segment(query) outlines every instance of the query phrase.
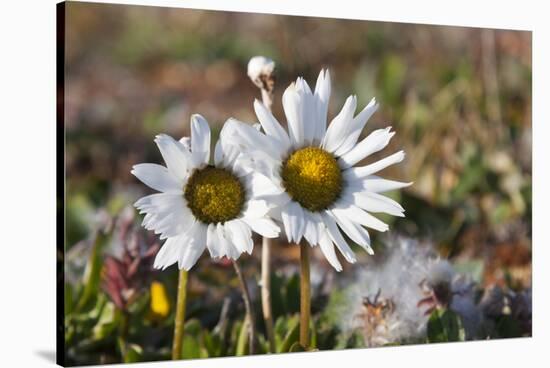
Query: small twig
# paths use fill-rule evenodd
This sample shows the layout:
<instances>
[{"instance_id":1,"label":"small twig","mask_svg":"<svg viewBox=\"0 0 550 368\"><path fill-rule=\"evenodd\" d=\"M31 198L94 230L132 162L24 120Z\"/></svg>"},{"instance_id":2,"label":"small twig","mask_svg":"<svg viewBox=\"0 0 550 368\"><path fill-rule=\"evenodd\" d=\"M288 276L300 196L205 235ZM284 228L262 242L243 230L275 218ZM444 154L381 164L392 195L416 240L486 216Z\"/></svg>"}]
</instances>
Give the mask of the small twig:
<instances>
[{"instance_id":1,"label":"small twig","mask_svg":"<svg viewBox=\"0 0 550 368\"><path fill-rule=\"evenodd\" d=\"M255 354L255 317L253 312L251 300L248 288L240 267L234 259L232 262L240 284L243 300L245 305L246 317L248 321L249 333L249 354Z\"/></svg>"},{"instance_id":2,"label":"small twig","mask_svg":"<svg viewBox=\"0 0 550 368\"><path fill-rule=\"evenodd\" d=\"M231 303L231 298L225 296L220 313L220 316L217 324L214 329L214 332L219 334L222 336L226 335L225 334L228 322L228 316Z\"/></svg>"}]
</instances>

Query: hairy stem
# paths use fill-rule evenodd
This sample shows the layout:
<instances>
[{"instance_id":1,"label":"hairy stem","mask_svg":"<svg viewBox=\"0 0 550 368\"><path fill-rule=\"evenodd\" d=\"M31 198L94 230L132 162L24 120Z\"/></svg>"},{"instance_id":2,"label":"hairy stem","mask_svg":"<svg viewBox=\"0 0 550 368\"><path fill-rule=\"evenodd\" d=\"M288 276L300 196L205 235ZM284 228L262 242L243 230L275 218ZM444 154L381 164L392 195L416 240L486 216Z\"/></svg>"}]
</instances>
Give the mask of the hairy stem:
<instances>
[{"instance_id":1,"label":"hairy stem","mask_svg":"<svg viewBox=\"0 0 550 368\"><path fill-rule=\"evenodd\" d=\"M300 247L300 340L300 344L306 349L309 345L309 332L310 310L310 276L309 253L309 245L305 242L301 242Z\"/></svg>"},{"instance_id":2,"label":"hairy stem","mask_svg":"<svg viewBox=\"0 0 550 368\"><path fill-rule=\"evenodd\" d=\"M273 89L269 90L262 88L261 91L262 96L262 100L263 104L267 107L267 109L271 111L271 109L273 102Z\"/></svg>"},{"instance_id":3,"label":"hairy stem","mask_svg":"<svg viewBox=\"0 0 550 368\"><path fill-rule=\"evenodd\" d=\"M174 328L174 336L172 348L172 359L177 360L181 359L181 354L184 329L185 315L187 294L187 290L188 272L182 268L179 273L178 290L177 295L176 314Z\"/></svg>"},{"instance_id":4,"label":"hairy stem","mask_svg":"<svg viewBox=\"0 0 550 368\"><path fill-rule=\"evenodd\" d=\"M250 296L247 285L241 270L237 262L233 260L233 265L239 281L241 289L242 295L244 301L246 314L246 318L248 321L249 335L248 333L249 341L249 355L255 354L255 319L254 315Z\"/></svg>"},{"instance_id":5,"label":"hairy stem","mask_svg":"<svg viewBox=\"0 0 550 368\"><path fill-rule=\"evenodd\" d=\"M269 352L275 353L276 351L273 320L271 303L270 284L271 279L270 274L271 255L272 239L264 237L262 239L261 275L261 290L262 312L267 334L269 345ZM274 79L273 74L268 79L272 82L268 83L264 83L264 88L261 88L262 100L267 109L271 111L273 101Z\"/></svg>"}]
</instances>

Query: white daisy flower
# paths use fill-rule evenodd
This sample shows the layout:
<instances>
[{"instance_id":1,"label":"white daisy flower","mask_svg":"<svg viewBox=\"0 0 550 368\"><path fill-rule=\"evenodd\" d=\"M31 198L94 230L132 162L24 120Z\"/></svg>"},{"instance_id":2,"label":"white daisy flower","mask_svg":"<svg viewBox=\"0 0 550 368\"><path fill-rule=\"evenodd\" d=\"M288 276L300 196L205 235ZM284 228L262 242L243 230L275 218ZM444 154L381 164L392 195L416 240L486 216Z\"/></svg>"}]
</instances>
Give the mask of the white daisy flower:
<instances>
[{"instance_id":1,"label":"white daisy flower","mask_svg":"<svg viewBox=\"0 0 550 368\"><path fill-rule=\"evenodd\" d=\"M303 78L299 78L287 88L283 95L282 102L288 125L288 134L262 102L255 101L254 106L257 117L265 134L246 124L233 120L227 123L239 134L233 134L232 139L247 151L253 159L256 169L266 174L281 193L264 197L270 203L276 206L272 212L274 218L282 222L289 242L299 243L304 237L311 246L318 245L331 265L340 272L342 267L336 256L334 244L348 262L353 263L357 260L341 232L365 249L369 254L373 254L367 228L385 232L389 226L370 213L384 213L404 217L404 209L395 201L379 193L405 187L411 184L379 178L375 173L404 159L405 153L401 151L366 166L354 167L358 162L387 146L394 133L389 128L376 130L358 143L359 137L367 121L376 110L378 106L374 98L358 115L354 116L357 102L356 96L349 96L342 109L327 128L327 114L331 85L328 70L320 73L313 93Z\"/></svg>"},{"instance_id":2,"label":"white daisy flower","mask_svg":"<svg viewBox=\"0 0 550 368\"><path fill-rule=\"evenodd\" d=\"M251 166L235 147L229 144L226 125L222 130L214 151L214 164L210 165L211 132L207 121L201 115L193 115L191 119L191 138L184 137L179 142L167 135L158 135L155 139L167 167L155 164L138 164L133 167L132 174L148 186L160 192L139 199L134 205L141 213L145 213L142 225L147 229L159 234L161 239L166 239L155 260L154 267L163 269L177 262L180 269L188 270L192 267L207 247L211 256L216 258L225 256L235 260L244 252L251 254L253 248L252 231L271 238L278 236L280 229L267 215L269 208L265 201L258 199L259 196L272 195L279 192L263 174L249 170Z\"/></svg>"}]
</instances>

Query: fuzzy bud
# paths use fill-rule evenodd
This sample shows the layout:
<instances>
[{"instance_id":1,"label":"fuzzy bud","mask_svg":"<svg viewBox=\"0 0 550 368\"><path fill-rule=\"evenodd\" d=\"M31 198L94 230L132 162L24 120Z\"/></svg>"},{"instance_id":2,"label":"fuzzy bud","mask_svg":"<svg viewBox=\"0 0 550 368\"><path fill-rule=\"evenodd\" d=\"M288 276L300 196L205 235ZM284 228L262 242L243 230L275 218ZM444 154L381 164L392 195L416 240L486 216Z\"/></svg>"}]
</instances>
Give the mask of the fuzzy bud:
<instances>
[{"instance_id":1,"label":"fuzzy bud","mask_svg":"<svg viewBox=\"0 0 550 368\"><path fill-rule=\"evenodd\" d=\"M258 88L263 89L270 91L272 88L270 81L273 81L274 79L275 62L272 60L263 56L256 56L251 58L248 64L247 74L252 81Z\"/></svg>"},{"instance_id":2,"label":"fuzzy bud","mask_svg":"<svg viewBox=\"0 0 550 368\"><path fill-rule=\"evenodd\" d=\"M254 56L248 63L248 71L247 73L251 80L256 86L262 90L262 99L264 94L267 94L266 98L267 97L271 100L273 89L275 85L275 62L272 60L263 56ZM271 106L271 103L267 103L266 105ZM266 101L264 97L264 104Z\"/></svg>"}]
</instances>

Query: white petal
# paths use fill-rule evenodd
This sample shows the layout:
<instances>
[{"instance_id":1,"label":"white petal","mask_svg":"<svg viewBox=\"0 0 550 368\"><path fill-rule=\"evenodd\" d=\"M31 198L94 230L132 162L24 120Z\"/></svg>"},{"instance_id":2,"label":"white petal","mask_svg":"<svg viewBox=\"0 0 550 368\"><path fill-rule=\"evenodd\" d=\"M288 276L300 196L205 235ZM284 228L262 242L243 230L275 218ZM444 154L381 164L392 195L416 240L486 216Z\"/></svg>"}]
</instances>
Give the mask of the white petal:
<instances>
[{"instance_id":1,"label":"white petal","mask_svg":"<svg viewBox=\"0 0 550 368\"><path fill-rule=\"evenodd\" d=\"M256 218L260 218L265 216L269 212L270 208L265 200L258 200L252 199L245 202L242 212L242 217Z\"/></svg>"},{"instance_id":2,"label":"white petal","mask_svg":"<svg viewBox=\"0 0 550 368\"><path fill-rule=\"evenodd\" d=\"M217 140L215 147L214 154L214 163L216 167L223 167L223 165L224 153L221 139ZM221 134L220 137L221 138Z\"/></svg>"},{"instance_id":3,"label":"white petal","mask_svg":"<svg viewBox=\"0 0 550 368\"><path fill-rule=\"evenodd\" d=\"M281 192L283 193L272 195L264 195L257 198L260 200L264 200L269 208L280 207L284 206L285 205L292 200L291 199L290 196L285 192Z\"/></svg>"},{"instance_id":4,"label":"white petal","mask_svg":"<svg viewBox=\"0 0 550 368\"><path fill-rule=\"evenodd\" d=\"M404 212L405 211L403 207L396 201L390 198L380 194L366 191L367 192L363 192L359 193L362 195L366 195L369 197L383 202L394 207L402 212Z\"/></svg>"},{"instance_id":5,"label":"white petal","mask_svg":"<svg viewBox=\"0 0 550 368\"><path fill-rule=\"evenodd\" d=\"M215 224L209 224L207 228L207 238L206 242L207 248L212 258L219 258L223 256L224 252L221 246L223 246L219 240L217 233L217 228Z\"/></svg>"},{"instance_id":6,"label":"white petal","mask_svg":"<svg viewBox=\"0 0 550 368\"><path fill-rule=\"evenodd\" d=\"M156 193L139 199L134 205L141 213L147 213L143 221L143 226L149 230L153 230L163 238L176 236L186 231L191 225L194 217L187 205L185 200L181 194Z\"/></svg>"},{"instance_id":7,"label":"white petal","mask_svg":"<svg viewBox=\"0 0 550 368\"><path fill-rule=\"evenodd\" d=\"M272 181L276 182L280 181L281 162L278 158L271 156L266 152L259 149L260 145L254 149L246 150L238 157L233 166L234 170L240 173L247 174L255 172L269 177Z\"/></svg>"},{"instance_id":8,"label":"white petal","mask_svg":"<svg viewBox=\"0 0 550 368\"><path fill-rule=\"evenodd\" d=\"M401 217L405 217L403 213L404 209L396 202L390 199L379 194L365 191L366 192L358 192L351 194L349 198L343 197L343 198L352 202L358 206L366 211L377 213L386 213L394 216Z\"/></svg>"},{"instance_id":9,"label":"white petal","mask_svg":"<svg viewBox=\"0 0 550 368\"><path fill-rule=\"evenodd\" d=\"M349 188L356 191L370 191L376 193L381 193L402 188L407 187L413 184L412 182L402 182L385 179L379 177L374 175L370 175L364 179L360 179L351 181L351 179L348 183Z\"/></svg>"},{"instance_id":10,"label":"white petal","mask_svg":"<svg viewBox=\"0 0 550 368\"><path fill-rule=\"evenodd\" d=\"M353 204L346 202L342 199L340 199L332 210L336 214L341 213L349 219L357 223L362 225L376 230L382 232L389 230L389 226L383 222L367 212L358 207Z\"/></svg>"},{"instance_id":11,"label":"white petal","mask_svg":"<svg viewBox=\"0 0 550 368\"><path fill-rule=\"evenodd\" d=\"M204 251L206 247L207 233L207 226L201 223L197 222L195 226L187 234L187 239L185 239L186 244L182 244L178 261L178 265L179 269L184 269L188 271L193 267L198 259Z\"/></svg>"},{"instance_id":12,"label":"white petal","mask_svg":"<svg viewBox=\"0 0 550 368\"><path fill-rule=\"evenodd\" d=\"M135 207L142 211L149 212L159 212L163 210L168 209L173 205L175 200L182 197L181 195L172 194L166 193L156 193L143 197L137 200L134 204Z\"/></svg>"},{"instance_id":13,"label":"white petal","mask_svg":"<svg viewBox=\"0 0 550 368\"><path fill-rule=\"evenodd\" d=\"M240 252L245 252L251 255L253 248L253 243L251 231L250 227L242 221L238 219L233 220L229 221L224 224L226 230L230 235L232 242Z\"/></svg>"},{"instance_id":14,"label":"white petal","mask_svg":"<svg viewBox=\"0 0 550 368\"><path fill-rule=\"evenodd\" d=\"M179 242L178 244L179 237L173 237L166 240L157 254L154 261L154 268L159 269L165 269L171 265L177 262L179 253Z\"/></svg>"},{"instance_id":15,"label":"white petal","mask_svg":"<svg viewBox=\"0 0 550 368\"><path fill-rule=\"evenodd\" d=\"M330 74L328 69L326 70L322 70L319 74L315 88L314 97L315 95L316 106L317 112L316 127L314 136L314 140L320 143L325 135L326 129L327 117L329 102L331 91L331 87Z\"/></svg>"},{"instance_id":16,"label":"white petal","mask_svg":"<svg viewBox=\"0 0 550 368\"><path fill-rule=\"evenodd\" d=\"M278 237L280 232L280 228L271 219L267 218L251 218L245 217L241 219L245 222L245 223L249 225L253 231L265 237L274 238Z\"/></svg>"},{"instance_id":17,"label":"white petal","mask_svg":"<svg viewBox=\"0 0 550 368\"><path fill-rule=\"evenodd\" d=\"M179 141L184 150L191 152L191 141L190 137L183 136Z\"/></svg>"},{"instance_id":18,"label":"white petal","mask_svg":"<svg viewBox=\"0 0 550 368\"><path fill-rule=\"evenodd\" d=\"M401 162L405 157L404 151L400 151L373 163L365 166L357 167L352 167L344 171L343 174L345 178L354 179L361 179L373 174L391 165Z\"/></svg>"},{"instance_id":19,"label":"white petal","mask_svg":"<svg viewBox=\"0 0 550 368\"><path fill-rule=\"evenodd\" d=\"M319 243L321 250L328 261L339 273L343 269L336 255L335 251L334 246L327 232L325 230L321 235Z\"/></svg>"},{"instance_id":20,"label":"white petal","mask_svg":"<svg viewBox=\"0 0 550 368\"><path fill-rule=\"evenodd\" d=\"M288 241L291 242L299 243L303 235L305 222L302 207L297 203L291 200L286 207L282 209L281 214L284 227L287 234Z\"/></svg>"},{"instance_id":21,"label":"white petal","mask_svg":"<svg viewBox=\"0 0 550 368\"><path fill-rule=\"evenodd\" d=\"M335 243L339 250L348 262L352 263L356 263L356 258L354 253L345 240L340 232L334 219L333 219L326 211L322 213L322 219L326 228L327 232L334 243Z\"/></svg>"},{"instance_id":22,"label":"white petal","mask_svg":"<svg viewBox=\"0 0 550 368\"><path fill-rule=\"evenodd\" d=\"M266 176L260 173L256 172L252 172L244 177L246 189L255 199L260 199L264 196L272 196L277 195L283 193L283 188L279 187L273 183L273 181Z\"/></svg>"},{"instance_id":23,"label":"white petal","mask_svg":"<svg viewBox=\"0 0 550 368\"><path fill-rule=\"evenodd\" d=\"M233 164L231 168L233 174L241 178L256 171L255 168L255 161L251 154L250 156L248 151L247 153L242 153L238 155Z\"/></svg>"},{"instance_id":24,"label":"white petal","mask_svg":"<svg viewBox=\"0 0 550 368\"><path fill-rule=\"evenodd\" d=\"M153 230L156 234L160 234L160 239L165 239L171 237L177 236L183 232L187 230L194 221L194 219L191 220L191 222L186 222L182 221L183 218L180 213L176 213L170 214L168 211L167 213L157 214L154 215L154 219L151 220L150 226L147 230Z\"/></svg>"},{"instance_id":25,"label":"white petal","mask_svg":"<svg viewBox=\"0 0 550 368\"><path fill-rule=\"evenodd\" d=\"M374 113L377 110L378 106L374 97L369 103L352 121L350 125L348 135L342 143L335 152L334 152L336 156L341 156L345 154L351 150L355 145L364 127L368 120Z\"/></svg>"},{"instance_id":26,"label":"white petal","mask_svg":"<svg viewBox=\"0 0 550 368\"><path fill-rule=\"evenodd\" d=\"M286 206L278 208L276 210L280 210L281 218L281 222L282 220L284 230L287 238L287 240L290 244L292 242L292 238L291 225L289 213L292 202L289 202Z\"/></svg>"},{"instance_id":27,"label":"white petal","mask_svg":"<svg viewBox=\"0 0 550 368\"><path fill-rule=\"evenodd\" d=\"M220 135L221 144L220 149L216 148L215 156L216 166L219 166L220 162L226 162L225 167L233 166L233 170L240 170L244 172L256 171L264 174L270 177L280 177L281 158L286 156L288 152L277 140L258 131L252 127L246 124L230 118L225 124ZM226 160L222 157L232 155Z\"/></svg>"},{"instance_id":28,"label":"white petal","mask_svg":"<svg viewBox=\"0 0 550 368\"><path fill-rule=\"evenodd\" d=\"M210 156L211 134L209 126L207 121L202 116L198 114L194 114L191 118L191 151L193 155L200 163L205 164L209 163Z\"/></svg>"},{"instance_id":29,"label":"white petal","mask_svg":"<svg viewBox=\"0 0 550 368\"><path fill-rule=\"evenodd\" d=\"M239 148L236 141L233 141L235 136L237 135L236 124L228 121L223 126L221 132L220 130L219 138L215 146L214 157L214 162L216 167L220 167L229 168L232 166L239 154Z\"/></svg>"},{"instance_id":30,"label":"white petal","mask_svg":"<svg viewBox=\"0 0 550 368\"><path fill-rule=\"evenodd\" d=\"M134 165L131 173L144 183L153 189L162 192L178 194L182 194L183 183L170 173L166 167L155 164L144 164Z\"/></svg>"},{"instance_id":31,"label":"white petal","mask_svg":"<svg viewBox=\"0 0 550 368\"><path fill-rule=\"evenodd\" d=\"M344 105L339 113L332 121L329 125L322 143L322 147L329 152L334 153L344 141L348 135L356 108L357 102L356 96L349 96L346 100Z\"/></svg>"},{"instance_id":32,"label":"white petal","mask_svg":"<svg viewBox=\"0 0 550 368\"><path fill-rule=\"evenodd\" d=\"M217 233L221 248L223 249L223 255L231 259L236 260L241 254L234 245L231 240L229 234L227 234L224 225L218 222L217 227Z\"/></svg>"},{"instance_id":33,"label":"white petal","mask_svg":"<svg viewBox=\"0 0 550 368\"><path fill-rule=\"evenodd\" d=\"M370 245L370 237L367 230L361 226L355 223L342 213L340 212L334 212L334 210L328 210L327 213L336 221L339 226L346 234L353 241L361 246L366 249L369 254L374 254Z\"/></svg>"},{"instance_id":34,"label":"white petal","mask_svg":"<svg viewBox=\"0 0 550 368\"><path fill-rule=\"evenodd\" d=\"M318 213L313 213L307 210L308 209L303 209L304 219L304 237L310 245L315 245L319 244L320 232L319 228L321 224L321 219Z\"/></svg>"},{"instance_id":35,"label":"white petal","mask_svg":"<svg viewBox=\"0 0 550 368\"><path fill-rule=\"evenodd\" d=\"M389 128L375 130L360 142L351 150L339 159L340 166L345 169L354 165L361 160L370 155L381 150L385 147L396 132L390 132L391 127L387 127Z\"/></svg>"},{"instance_id":36,"label":"white petal","mask_svg":"<svg viewBox=\"0 0 550 368\"><path fill-rule=\"evenodd\" d=\"M164 269L177 262L178 262L183 253L187 252L191 255L193 255L196 249L193 240L197 238L196 234L199 223L193 222L189 229L185 232L173 237L167 239L158 253L155 258L154 267L158 269L160 268ZM200 251L195 261L202 252ZM189 251L188 248L194 248ZM195 263L193 262L191 266Z\"/></svg>"},{"instance_id":37,"label":"white petal","mask_svg":"<svg viewBox=\"0 0 550 368\"><path fill-rule=\"evenodd\" d=\"M301 207L295 201L290 201L284 206L276 209L280 210L281 216L281 220L283 224L288 242L290 243L294 241L294 235L303 232L303 227L304 225L303 218L298 219L298 210L296 206Z\"/></svg>"},{"instance_id":38,"label":"white petal","mask_svg":"<svg viewBox=\"0 0 550 368\"><path fill-rule=\"evenodd\" d=\"M284 91L282 98L283 108L287 119L289 135L291 144L294 148L298 148L302 146L304 141L304 123L302 119L304 107L304 103L300 94L297 92L295 84L293 83Z\"/></svg>"},{"instance_id":39,"label":"white petal","mask_svg":"<svg viewBox=\"0 0 550 368\"><path fill-rule=\"evenodd\" d=\"M259 121L262 127L266 134L272 137L278 141L283 147L286 152L290 147L290 141L288 135L284 129L262 102L255 100L254 103L254 108Z\"/></svg>"},{"instance_id":40,"label":"white petal","mask_svg":"<svg viewBox=\"0 0 550 368\"><path fill-rule=\"evenodd\" d=\"M168 169L174 176L183 181L188 176L189 172L192 168L192 162L189 153L184 150L180 143L176 141L171 137L165 134L161 134L156 137L155 141L158 146Z\"/></svg>"},{"instance_id":41,"label":"white petal","mask_svg":"<svg viewBox=\"0 0 550 368\"><path fill-rule=\"evenodd\" d=\"M299 94L301 98L301 102L302 106L301 115L302 113L301 119L303 126L303 145L311 145L313 141L314 136L316 133L316 128L317 114L316 103L314 97L310 88L306 81L301 77L296 80L296 89Z\"/></svg>"},{"instance_id":42,"label":"white petal","mask_svg":"<svg viewBox=\"0 0 550 368\"><path fill-rule=\"evenodd\" d=\"M224 143L224 139L220 137L219 144L220 142L221 153L222 153L220 162L215 164L218 167L223 167L232 170L232 169L240 154L239 148L236 146Z\"/></svg>"},{"instance_id":43,"label":"white petal","mask_svg":"<svg viewBox=\"0 0 550 368\"><path fill-rule=\"evenodd\" d=\"M236 146L238 150L242 151L246 150L255 149L259 147L270 155L275 158L280 158L283 150L281 148L277 140L258 131L253 127L245 123L239 121L233 118L229 118L225 124L219 137L224 141L224 149L226 149L226 145Z\"/></svg>"}]
</instances>

